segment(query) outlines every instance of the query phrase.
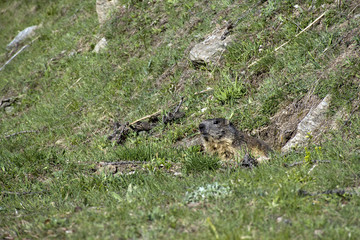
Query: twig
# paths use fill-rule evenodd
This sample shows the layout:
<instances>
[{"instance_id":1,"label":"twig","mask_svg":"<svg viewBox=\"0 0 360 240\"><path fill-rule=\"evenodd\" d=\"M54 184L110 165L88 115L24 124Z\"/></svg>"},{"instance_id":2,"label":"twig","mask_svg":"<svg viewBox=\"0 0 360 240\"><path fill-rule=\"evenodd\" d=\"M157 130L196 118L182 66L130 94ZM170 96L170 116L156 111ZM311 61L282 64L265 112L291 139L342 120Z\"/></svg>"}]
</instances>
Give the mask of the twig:
<instances>
[{"instance_id":1,"label":"twig","mask_svg":"<svg viewBox=\"0 0 360 240\"><path fill-rule=\"evenodd\" d=\"M326 11L323 13L316 19L311 23L304 29L300 32L294 36L295 37L286 42L280 45L279 47L275 48L274 52L276 52L280 49L282 48L295 39L300 35L306 31L313 25L321 19L328 11ZM250 64L248 65L248 69L249 68L257 63L265 57L263 57L261 58L256 60Z\"/></svg>"},{"instance_id":2,"label":"twig","mask_svg":"<svg viewBox=\"0 0 360 240\"><path fill-rule=\"evenodd\" d=\"M327 12L326 10L323 14L322 14L316 19L311 23L304 29L296 35L295 36L293 39L291 39L278 47L275 50L275 52L279 50L279 49L283 47L296 38L304 32L306 31L313 25L323 17Z\"/></svg>"},{"instance_id":3,"label":"twig","mask_svg":"<svg viewBox=\"0 0 360 240\"><path fill-rule=\"evenodd\" d=\"M214 89L209 87L209 88L206 89L201 91L197 92L194 93L195 96L201 94L211 91L215 90Z\"/></svg>"},{"instance_id":4,"label":"twig","mask_svg":"<svg viewBox=\"0 0 360 240\"><path fill-rule=\"evenodd\" d=\"M0 141L4 139L5 139L17 136L17 135L29 133L38 133L43 130L47 129L47 127L43 127L37 130L27 130L21 131L11 134L7 135L3 137L0 137Z\"/></svg>"},{"instance_id":5,"label":"twig","mask_svg":"<svg viewBox=\"0 0 360 240\"><path fill-rule=\"evenodd\" d=\"M349 13L348 16L349 18L350 14L352 14L355 10L356 8L360 6L360 4L356 5Z\"/></svg>"},{"instance_id":6,"label":"twig","mask_svg":"<svg viewBox=\"0 0 360 240\"><path fill-rule=\"evenodd\" d=\"M1 72L7 64L8 65L19 53L20 53L26 48L30 45L28 44L24 46L10 58L0 69Z\"/></svg>"},{"instance_id":7,"label":"twig","mask_svg":"<svg viewBox=\"0 0 360 240\"><path fill-rule=\"evenodd\" d=\"M6 195L27 195L40 194L45 193L50 191L47 190L42 190L44 191L36 192L29 191L27 192L13 192L5 191L1 192L1 194Z\"/></svg>"},{"instance_id":8,"label":"twig","mask_svg":"<svg viewBox=\"0 0 360 240\"><path fill-rule=\"evenodd\" d=\"M350 114L350 115L347 120L345 120L343 125L342 128L347 125L348 125L348 124L350 121L355 112L359 110L359 106L357 106Z\"/></svg>"},{"instance_id":9,"label":"twig","mask_svg":"<svg viewBox=\"0 0 360 240\"><path fill-rule=\"evenodd\" d=\"M150 122L143 122L141 121L158 115L164 110L159 110L159 111L136 120L135 121L131 123L127 122L123 124L116 122L114 125L114 132L110 135L108 136L108 140L113 141L111 140L115 139L117 144L120 144L125 141L128 135L131 130L137 133L141 132L142 131L149 131L155 126L158 119L154 119L149 121ZM173 112L170 112L162 117L162 120L164 124L166 124L182 117L185 115L184 113L179 111L182 104L184 100L184 97L181 97L180 103L178 104ZM171 107L175 105L176 104L172 104Z\"/></svg>"},{"instance_id":10,"label":"twig","mask_svg":"<svg viewBox=\"0 0 360 240\"><path fill-rule=\"evenodd\" d=\"M120 165L135 164L142 164L146 162L143 161L119 161L115 162L103 162L97 163L102 166L113 165Z\"/></svg>"},{"instance_id":11,"label":"twig","mask_svg":"<svg viewBox=\"0 0 360 240\"><path fill-rule=\"evenodd\" d=\"M305 190L299 190L298 193L301 196L311 196L326 195L335 194L342 197L345 197L345 195L352 196L357 193L341 189L331 189L333 190L329 190L320 192L314 192L316 193L309 192Z\"/></svg>"},{"instance_id":12,"label":"twig","mask_svg":"<svg viewBox=\"0 0 360 240\"><path fill-rule=\"evenodd\" d=\"M291 164L284 163L283 166L286 167L292 167L304 164L306 162L302 161L298 161L300 162L295 162ZM321 163L331 163L331 161L327 160L315 160L311 162L314 164Z\"/></svg>"},{"instance_id":13,"label":"twig","mask_svg":"<svg viewBox=\"0 0 360 240\"><path fill-rule=\"evenodd\" d=\"M9 59L0 69L1 72L7 64L8 65L18 54L19 54L25 49L30 46L33 42L39 38L39 37L36 38L31 41L32 42L24 46Z\"/></svg>"},{"instance_id":14,"label":"twig","mask_svg":"<svg viewBox=\"0 0 360 240\"><path fill-rule=\"evenodd\" d=\"M156 112L141 118L134 121L135 122L130 123L130 125L132 125L138 122L152 117L160 114L163 110L160 110ZM173 105L175 105L174 103Z\"/></svg>"},{"instance_id":15,"label":"twig","mask_svg":"<svg viewBox=\"0 0 360 240\"><path fill-rule=\"evenodd\" d=\"M149 115L143 117L134 121L131 123L129 124L132 125L133 125L138 122L152 117L160 114L163 110L162 108L161 110L159 110L156 112ZM168 107L172 107L176 105L176 103L172 104Z\"/></svg>"},{"instance_id":16,"label":"twig","mask_svg":"<svg viewBox=\"0 0 360 240\"><path fill-rule=\"evenodd\" d=\"M134 121L131 123L129 124L132 125L133 125L138 122L152 117L160 114L163 110L161 110L163 109L159 110L149 115L143 117ZM212 88L207 88L207 89L197 92L194 93L194 96L205 93L211 91L215 90ZM172 104L168 107L172 107L176 105L176 103Z\"/></svg>"},{"instance_id":17,"label":"twig","mask_svg":"<svg viewBox=\"0 0 360 240\"><path fill-rule=\"evenodd\" d=\"M329 47L326 47L321 54L327 53L325 52L327 51L332 48L333 48L342 41L345 37L343 36L341 37L340 37L338 41Z\"/></svg>"},{"instance_id":18,"label":"twig","mask_svg":"<svg viewBox=\"0 0 360 240\"><path fill-rule=\"evenodd\" d=\"M21 134L30 133L36 133L40 131L41 130L24 130L26 131L22 131L11 134L5 136L4 138L8 138L16 136Z\"/></svg>"},{"instance_id":19,"label":"twig","mask_svg":"<svg viewBox=\"0 0 360 240\"><path fill-rule=\"evenodd\" d=\"M294 24L301 30L303 30L296 22L290 19L286 18L285 17L286 20Z\"/></svg>"},{"instance_id":20,"label":"twig","mask_svg":"<svg viewBox=\"0 0 360 240\"><path fill-rule=\"evenodd\" d=\"M168 114L162 116L162 122L165 124L169 123L175 120L184 116L184 113L180 112L179 111L180 108L184 100L184 97L181 97L180 103L177 106L173 112L169 112Z\"/></svg>"},{"instance_id":21,"label":"twig","mask_svg":"<svg viewBox=\"0 0 360 240\"><path fill-rule=\"evenodd\" d=\"M316 163L314 164L313 165L310 170L309 170L307 174L310 174L315 168L316 167L319 165Z\"/></svg>"},{"instance_id":22,"label":"twig","mask_svg":"<svg viewBox=\"0 0 360 240\"><path fill-rule=\"evenodd\" d=\"M178 112L184 100L184 97L181 97L180 103L178 105L175 109L174 112L174 114Z\"/></svg>"},{"instance_id":23,"label":"twig","mask_svg":"<svg viewBox=\"0 0 360 240\"><path fill-rule=\"evenodd\" d=\"M65 91L61 96L62 98L72 87L76 86L74 85L76 84L83 78L81 77L79 78Z\"/></svg>"}]
</instances>

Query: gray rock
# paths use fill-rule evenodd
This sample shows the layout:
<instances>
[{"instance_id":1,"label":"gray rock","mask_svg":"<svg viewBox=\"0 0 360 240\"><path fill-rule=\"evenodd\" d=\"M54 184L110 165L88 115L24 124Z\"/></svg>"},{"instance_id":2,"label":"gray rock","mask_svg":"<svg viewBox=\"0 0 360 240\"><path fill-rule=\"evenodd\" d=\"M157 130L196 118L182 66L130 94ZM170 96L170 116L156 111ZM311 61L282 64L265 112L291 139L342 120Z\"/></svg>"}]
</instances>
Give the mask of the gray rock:
<instances>
[{"instance_id":1,"label":"gray rock","mask_svg":"<svg viewBox=\"0 0 360 240\"><path fill-rule=\"evenodd\" d=\"M16 47L21 43L27 39L35 35L35 30L39 28L39 25L35 25L26 28L20 32L18 34L7 46L6 49L9 50L10 50Z\"/></svg>"},{"instance_id":2,"label":"gray rock","mask_svg":"<svg viewBox=\"0 0 360 240\"><path fill-rule=\"evenodd\" d=\"M6 107L5 108L5 112L8 114L12 113L14 111L14 107L10 106Z\"/></svg>"},{"instance_id":3,"label":"gray rock","mask_svg":"<svg viewBox=\"0 0 360 240\"><path fill-rule=\"evenodd\" d=\"M96 11L98 15L99 22L101 25L108 20L109 16L109 14L111 11L111 10L115 9L116 5L118 4L118 0L97 0L96 3Z\"/></svg>"},{"instance_id":4,"label":"gray rock","mask_svg":"<svg viewBox=\"0 0 360 240\"><path fill-rule=\"evenodd\" d=\"M190 60L195 64L209 64L207 63L217 64L221 58L222 55L226 48L232 40L231 36L228 36L230 28L226 27L221 29L216 29L213 33L206 37L206 39L202 42L197 44L191 49L190 54Z\"/></svg>"},{"instance_id":5,"label":"gray rock","mask_svg":"<svg viewBox=\"0 0 360 240\"><path fill-rule=\"evenodd\" d=\"M102 50L106 48L107 44L107 41L105 37L103 37L96 45L94 48L93 52L98 53Z\"/></svg>"},{"instance_id":6,"label":"gray rock","mask_svg":"<svg viewBox=\"0 0 360 240\"><path fill-rule=\"evenodd\" d=\"M296 135L291 139L286 144L282 149L282 152L288 152L291 148L304 145L307 141L308 134L314 135L314 134L318 133L326 119L325 113L327 112L331 98L331 95L327 95L315 108L311 109L307 115L302 119L298 125Z\"/></svg>"}]
</instances>

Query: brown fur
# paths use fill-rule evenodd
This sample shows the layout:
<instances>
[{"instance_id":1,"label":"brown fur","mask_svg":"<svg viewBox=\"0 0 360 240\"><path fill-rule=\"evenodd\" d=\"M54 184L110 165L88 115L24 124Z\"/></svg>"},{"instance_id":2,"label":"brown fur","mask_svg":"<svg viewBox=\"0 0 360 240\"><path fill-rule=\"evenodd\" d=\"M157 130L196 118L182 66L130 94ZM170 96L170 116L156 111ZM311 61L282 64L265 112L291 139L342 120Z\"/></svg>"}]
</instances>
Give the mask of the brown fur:
<instances>
[{"instance_id":1,"label":"brown fur","mask_svg":"<svg viewBox=\"0 0 360 240\"><path fill-rule=\"evenodd\" d=\"M199 125L199 129L202 136L203 143L206 151L212 154L218 154L223 160L227 160L232 159L239 157L241 152L244 154L249 151L254 156L261 159L265 159L268 158L268 155L272 150L266 143L261 140L254 137L248 135L238 130L234 127L232 123L225 119L221 118L217 118L215 119L209 119L204 121Z\"/></svg>"}]
</instances>

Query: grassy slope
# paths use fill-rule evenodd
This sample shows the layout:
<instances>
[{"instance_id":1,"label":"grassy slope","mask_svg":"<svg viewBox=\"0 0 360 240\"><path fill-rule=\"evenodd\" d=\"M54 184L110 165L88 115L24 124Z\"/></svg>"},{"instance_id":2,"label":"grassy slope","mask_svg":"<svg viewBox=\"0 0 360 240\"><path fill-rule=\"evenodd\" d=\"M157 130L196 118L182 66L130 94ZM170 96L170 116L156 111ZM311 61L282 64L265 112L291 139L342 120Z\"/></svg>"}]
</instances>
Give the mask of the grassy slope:
<instances>
[{"instance_id":1,"label":"grassy slope","mask_svg":"<svg viewBox=\"0 0 360 240\"><path fill-rule=\"evenodd\" d=\"M359 186L359 139L360 119L356 112L352 115L351 123L326 135L322 144L309 143L306 151L301 149L284 156L274 155L271 163L252 170L237 170L233 172L213 171L217 159L202 155L197 148L175 150L169 146L178 140L195 134L197 125L202 119L217 116L231 117L239 128L249 131L271 124L271 118L279 109L311 92L321 98L330 92L334 95L329 116L340 109L348 113L354 111L359 89L359 44L357 19L352 18L359 11L353 1L344 1L340 9L330 1L314 1L313 9L307 10L313 1L297 1L304 12L294 10L294 1L269 1L257 7L234 28L236 40L227 53L221 66L195 70L189 64L186 55L191 44L198 42L224 20L235 20L258 1L215 1L199 3L195 1L124 2L128 9L120 9L104 27L98 27L94 1L77 1L63 0L51 3L39 0L33 0L26 3L8 1L0 3L2 9L0 46L5 46L19 30L31 25L43 23L39 39L12 61L0 74L1 97L20 97L11 113L0 111L0 189L0 236L26 238L191 238L293 238L307 239L321 236L336 239L359 239L359 196L322 195L311 197L300 197L297 190L320 191L337 188L351 188ZM113 121L132 121L178 101L181 96L185 96L186 118L171 126L159 126L149 135L132 136L123 147L115 147L106 140ZM176 177L160 171L123 176L97 175L91 171L94 162L119 160L168 161L179 162L183 168L183 177ZM224 187L214 190L223 193L219 199L211 192L205 200L194 194L192 199L196 204L189 204L189 193L196 192L199 187L217 183ZM325 10L329 10L321 22L289 44L276 55L273 50L282 43L291 39ZM313 167L308 165L290 169L282 167L283 163L305 159L330 159L332 163ZM108 52L98 54L91 52L101 33L109 40ZM3 136L24 130L40 130L36 133L21 134L8 139ZM193 93L213 86L214 92L201 95ZM260 62L248 70L244 67L260 57ZM37 194L22 195L5 193L29 191ZM352 54L344 55L352 44L356 46ZM1 54L1 64L7 60L6 55ZM266 49L259 53L260 44Z\"/></svg>"}]
</instances>

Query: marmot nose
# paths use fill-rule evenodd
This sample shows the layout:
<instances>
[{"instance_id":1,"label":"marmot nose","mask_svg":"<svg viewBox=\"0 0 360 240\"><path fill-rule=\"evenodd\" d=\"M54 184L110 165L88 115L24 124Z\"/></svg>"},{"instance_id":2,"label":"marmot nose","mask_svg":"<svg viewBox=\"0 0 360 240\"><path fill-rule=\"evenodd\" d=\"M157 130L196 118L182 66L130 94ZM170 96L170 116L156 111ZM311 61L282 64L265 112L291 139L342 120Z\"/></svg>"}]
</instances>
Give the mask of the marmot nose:
<instances>
[{"instance_id":1,"label":"marmot nose","mask_svg":"<svg viewBox=\"0 0 360 240\"><path fill-rule=\"evenodd\" d=\"M206 128L205 124L201 123L199 126L199 128L200 132L204 132L205 128Z\"/></svg>"}]
</instances>

